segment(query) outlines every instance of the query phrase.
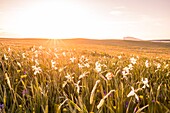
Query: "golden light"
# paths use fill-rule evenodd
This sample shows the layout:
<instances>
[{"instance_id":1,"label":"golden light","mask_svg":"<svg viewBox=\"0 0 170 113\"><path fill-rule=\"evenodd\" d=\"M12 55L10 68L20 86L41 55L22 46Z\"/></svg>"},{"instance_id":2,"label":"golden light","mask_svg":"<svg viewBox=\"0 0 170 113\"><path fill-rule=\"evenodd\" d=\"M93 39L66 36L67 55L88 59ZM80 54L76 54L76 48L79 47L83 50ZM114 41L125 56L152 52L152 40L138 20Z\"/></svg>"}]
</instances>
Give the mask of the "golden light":
<instances>
[{"instance_id":1,"label":"golden light","mask_svg":"<svg viewBox=\"0 0 170 113\"><path fill-rule=\"evenodd\" d=\"M26 7L19 11L15 12L14 11L6 21L6 26L5 30L9 32L14 34L18 34L21 37L32 37L37 38L35 37L44 38L60 38L58 39L65 38L98 38L96 39L105 38L113 38L126 36L127 32L129 35L128 29L128 25L130 24L121 23L122 17L121 15L119 19L120 22L117 22L117 20L107 21L104 17L93 12L91 12L92 10L85 7L81 4L76 3L72 2L60 2L62 1L54 2L49 2L45 1L43 2L38 2L30 7ZM109 13L108 11L108 15L110 15Z\"/></svg>"},{"instance_id":2,"label":"golden light","mask_svg":"<svg viewBox=\"0 0 170 113\"><path fill-rule=\"evenodd\" d=\"M89 19L89 17L93 16L89 14L87 9L83 9L82 7L77 4L65 2L45 2L43 3L39 3L35 4L31 7L27 8L26 9L13 14L12 18L7 19L6 31L11 32L16 34L20 34L21 37L68 37L72 37L77 36L82 33L86 31L91 28L87 25L91 25L95 23L93 21Z\"/></svg>"},{"instance_id":3,"label":"golden light","mask_svg":"<svg viewBox=\"0 0 170 113\"><path fill-rule=\"evenodd\" d=\"M60 2L62 1L54 2L47 1L41 2L43 1L35 3L32 6L26 7L19 11L16 11L12 12L10 16L6 19L5 30L8 32L13 34L17 34L21 37L46 38L52 38L50 39L56 38L60 39L65 38L94 38L98 39L109 38L117 38L117 37L121 38L125 36L133 34L134 36L134 30L129 29L132 24L127 21L124 21L124 15L121 14L123 13L116 13L117 18L112 18L112 20L108 21L99 11L97 15L96 12L92 12L92 10L86 7L83 7L83 4L80 4L72 2ZM115 16L115 12L114 14L112 10L111 14L110 15L109 11L107 16Z\"/></svg>"}]
</instances>

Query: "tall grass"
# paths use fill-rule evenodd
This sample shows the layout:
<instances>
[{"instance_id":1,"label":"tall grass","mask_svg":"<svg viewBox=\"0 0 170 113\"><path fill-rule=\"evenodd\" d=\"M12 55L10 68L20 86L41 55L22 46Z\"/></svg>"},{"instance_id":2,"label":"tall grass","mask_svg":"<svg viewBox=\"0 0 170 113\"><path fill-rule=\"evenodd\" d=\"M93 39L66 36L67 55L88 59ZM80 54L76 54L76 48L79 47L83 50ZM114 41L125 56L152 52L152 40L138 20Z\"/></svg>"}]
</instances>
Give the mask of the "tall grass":
<instances>
[{"instance_id":1,"label":"tall grass","mask_svg":"<svg viewBox=\"0 0 170 113\"><path fill-rule=\"evenodd\" d=\"M78 112L85 113L133 113L146 112L151 113L170 112L170 59L166 58L156 58L156 56L144 56L127 55L122 53L113 55L103 52L98 52L89 50L70 49L50 48L39 46L14 48L14 47L9 48L2 45L0 53L0 112L7 113L70 113Z\"/></svg>"}]
</instances>

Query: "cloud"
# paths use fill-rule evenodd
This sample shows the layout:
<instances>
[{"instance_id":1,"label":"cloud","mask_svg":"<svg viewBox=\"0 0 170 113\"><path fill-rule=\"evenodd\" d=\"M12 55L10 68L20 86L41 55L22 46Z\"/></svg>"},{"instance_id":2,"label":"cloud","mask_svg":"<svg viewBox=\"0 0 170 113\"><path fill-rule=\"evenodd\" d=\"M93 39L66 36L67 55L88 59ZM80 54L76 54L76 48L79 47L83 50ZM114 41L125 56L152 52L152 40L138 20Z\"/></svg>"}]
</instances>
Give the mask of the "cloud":
<instances>
[{"instance_id":1,"label":"cloud","mask_svg":"<svg viewBox=\"0 0 170 113\"><path fill-rule=\"evenodd\" d=\"M123 6L118 6L114 7L114 9L125 9L127 7Z\"/></svg>"},{"instance_id":2,"label":"cloud","mask_svg":"<svg viewBox=\"0 0 170 113\"><path fill-rule=\"evenodd\" d=\"M121 15L125 13L124 9L127 7L123 6L117 6L112 8L114 9L108 13L112 14L110 15L117 15L115 16L120 15Z\"/></svg>"},{"instance_id":3,"label":"cloud","mask_svg":"<svg viewBox=\"0 0 170 113\"><path fill-rule=\"evenodd\" d=\"M3 29L0 25L0 33L5 31Z\"/></svg>"},{"instance_id":4,"label":"cloud","mask_svg":"<svg viewBox=\"0 0 170 113\"><path fill-rule=\"evenodd\" d=\"M162 26L164 24L157 22L153 24L156 26Z\"/></svg>"},{"instance_id":5,"label":"cloud","mask_svg":"<svg viewBox=\"0 0 170 113\"><path fill-rule=\"evenodd\" d=\"M118 10L114 10L109 13L112 15L122 15L123 13L123 12Z\"/></svg>"}]
</instances>

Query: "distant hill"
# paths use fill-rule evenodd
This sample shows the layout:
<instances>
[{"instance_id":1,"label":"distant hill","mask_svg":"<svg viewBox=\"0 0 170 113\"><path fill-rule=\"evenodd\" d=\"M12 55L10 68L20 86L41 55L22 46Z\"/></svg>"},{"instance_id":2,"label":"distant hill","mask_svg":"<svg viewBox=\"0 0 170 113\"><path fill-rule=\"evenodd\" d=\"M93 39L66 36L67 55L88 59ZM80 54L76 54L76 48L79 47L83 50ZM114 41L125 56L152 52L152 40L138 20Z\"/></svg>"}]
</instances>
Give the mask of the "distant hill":
<instances>
[{"instance_id":1,"label":"distant hill","mask_svg":"<svg viewBox=\"0 0 170 113\"><path fill-rule=\"evenodd\" d=\"M123 40L127 40L136 41L140 41L142 40L137 38L131 37L123 37Z\"/></svg>"},{"instance_id":2,"label":"distant hill","mask_svg":"<svg viewBox=\"0 0 170 113\"><path fill-rule=\"evenodd\" d=\"M166 43L170 43L170 39L161 39L157 40L150 40L148 41L155 42L161 42Z\"/></svg>"}]
</instances>

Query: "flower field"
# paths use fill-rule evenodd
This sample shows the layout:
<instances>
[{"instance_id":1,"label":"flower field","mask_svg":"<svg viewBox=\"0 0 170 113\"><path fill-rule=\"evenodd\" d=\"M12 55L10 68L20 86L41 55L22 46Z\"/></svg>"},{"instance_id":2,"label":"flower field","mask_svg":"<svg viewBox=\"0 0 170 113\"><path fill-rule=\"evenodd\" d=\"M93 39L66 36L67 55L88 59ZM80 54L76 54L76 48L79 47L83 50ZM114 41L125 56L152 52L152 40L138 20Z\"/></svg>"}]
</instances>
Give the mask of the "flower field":
<instances>
[{"instance_id":1,"label":"flower field","mask_svg":"<svg viewBox=\"0 0 170 113\"><path fill-rule=\"evenodd\" d=\"M104 51L93 50L93 48L89 49L80 46L70 47L51 47L40 45L35 45L20 46L1 44L0 47L0 112L5 113L80 113L139 113L143 112L150 113L170 113L170 58L168 52L166 57L156 56L157 53L151 55L136 52L128 53L126 51L118 50L113 54L106 50ZM101 46L93 45L100 49ZM110 46L105 48L109 50Z\"/></svg>"}]
</instances>

